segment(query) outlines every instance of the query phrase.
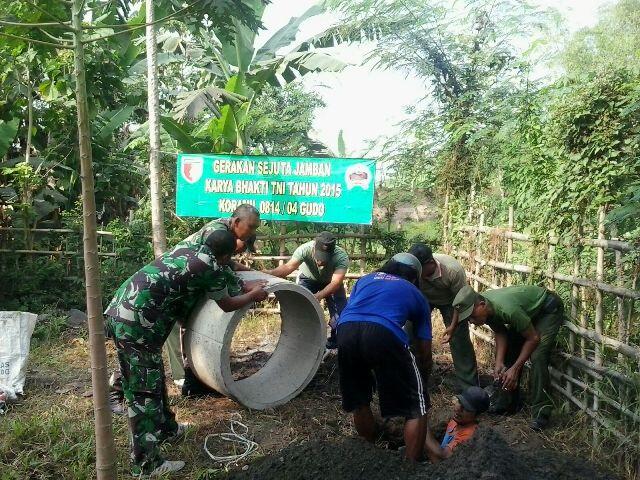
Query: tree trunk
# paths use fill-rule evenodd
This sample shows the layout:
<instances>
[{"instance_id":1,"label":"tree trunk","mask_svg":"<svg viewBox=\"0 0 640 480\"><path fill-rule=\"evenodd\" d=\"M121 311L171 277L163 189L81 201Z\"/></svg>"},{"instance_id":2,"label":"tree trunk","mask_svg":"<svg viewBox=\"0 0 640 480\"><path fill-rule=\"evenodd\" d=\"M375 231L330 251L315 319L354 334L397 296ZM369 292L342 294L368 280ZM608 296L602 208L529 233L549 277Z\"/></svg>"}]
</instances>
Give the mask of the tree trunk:
<instances>
[{"instance_id":1,"label":"tree trunk","mask_svg":"<svg viewBox=\"0 0 640 480\"><path fill-rule=\"evenodd\" d=\"M166 251L167 246L163 215L163 205L161 191L160 140L159 115L159 100L157 80L157 45L154 16L153 0L146 0L146 20L147 24L146 31L147 63L149 143L150 192L152 223L152 234L154 253L156 258Z\"/></svg>"},{"instance_id":2,"label":"tree trunk","mask_svg":"<svg viewBox=\"0 0 640 480\"><path fill-rule=\"evenodd\" d=\"M81 174L83 211L83 242L87 308L90 346L96 445L96 470L98 480L116 479L116 465L111 413L108 402L108 386L107 365L101 295L100 270L97 247L97 228L90 130L86 88L84 57L84 48L82 42L82 24L84 0L73 0L72 9L72 25L74 29L74 56L78 134Z\"/></svg>"}]
</instances>

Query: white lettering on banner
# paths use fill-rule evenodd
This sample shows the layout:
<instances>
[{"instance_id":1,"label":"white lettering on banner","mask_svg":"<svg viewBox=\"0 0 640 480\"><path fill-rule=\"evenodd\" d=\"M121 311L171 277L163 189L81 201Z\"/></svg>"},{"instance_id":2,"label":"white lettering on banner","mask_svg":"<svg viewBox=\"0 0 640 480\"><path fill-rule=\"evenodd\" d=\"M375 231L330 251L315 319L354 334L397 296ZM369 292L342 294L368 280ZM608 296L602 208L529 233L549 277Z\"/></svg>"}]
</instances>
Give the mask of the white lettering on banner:
<instances>
[{"instance_id":1,"label":"white lettering on banner","mask_svg":"<svg viewBox=\"0 0 640 480\"><path fill-rule=\"evenodd\" d=\"M308 163L310 162L298 162L294 174L298 176L314 176L327 177L331 175L331 163L327 162L320 163L316 162Z\"/></svg>"},{"instance_id":2,"label":"white lettering on banner","mask_svg":"<svg viewBox=\"0 0 640 480\"><path fill-rule=\"evenodd\" d=\"M279 176L290 175L292 174L293 170L290 162L280 161L273 162L265 161L260 161L257 166L258 174L266 176L279 175Z\"/></svg>"},{"instance_id":3,"label":"white lettering on banner","mask_svg":"<svg viewBox=\"0 0 640 480\"><path fill-rule=\"evenodd\" d=\"M205 192L210 193L229 193L233 192L233 185L231 180L227 180L205 179Z\"/></svg>"},{"instance_id":4,"label":"white lettering on banner","mask_svg":"<svg viewBox=\"0 0 640 480\"><path fill-rule=\"evenodd\" d=\"M318 184L313 182L287 182L287 186L289 191L289 195L298 196L318 196Z\"/></svg>"},{"instance_id":5,"label":"white lettering on banner","mask_svg":"<svg viewBox=\"0 0 640 480\"><path fill-rule=\"evenodd\" d=\"M214 173L225 174L251 174L255 173L255 164L253 161L227 160L214 160L213 165L213 169Z\"/></svg>"},{"instance_id":6,"label":"white lettering on banner","mask_svg":"<svg viewBox=\"0 0 640 480\"><path fill-rule=\"evenodd\" d=\"M218 209L220 213L226 213L233 212L238 205L243 204L249 204L255 207L257 202L253 199L234 200L226 199L218 199Z\"/></svg>"},{"instance_id":7,"label":"white lettering on banner","mask_svg":"<svg viewBox=\"0 0 640 480\"><path fill-rule=\"evenodd\" d=\"M286 186L285 182L272 181L268 183L270 183L271 189L273 195L285 195L286 192L285 187Z\"/></svg>"},{"instance_id":8,"label":"white lettering on banner","mask_svg":"<svg viewBox=\"0 0 640 480\"><path fill-rule=\"evenodd\" d=\"M299 205L299 210L301 215L308 216L323 216L325 211L325 206L323 203L309 202L301 202Z\"/></svg>"},{"instance_id":9,"label":"white lettering on banner","mask_svg":"<svg viewBox=\"0 0 640 480\"><path fill-rule=\"evenodd\" d=\"M235 181L235 193L246 194L261 194L265 195L268 194L268 182L263 180L258 181L240 180Z\"/></svg>"}]
</instances>

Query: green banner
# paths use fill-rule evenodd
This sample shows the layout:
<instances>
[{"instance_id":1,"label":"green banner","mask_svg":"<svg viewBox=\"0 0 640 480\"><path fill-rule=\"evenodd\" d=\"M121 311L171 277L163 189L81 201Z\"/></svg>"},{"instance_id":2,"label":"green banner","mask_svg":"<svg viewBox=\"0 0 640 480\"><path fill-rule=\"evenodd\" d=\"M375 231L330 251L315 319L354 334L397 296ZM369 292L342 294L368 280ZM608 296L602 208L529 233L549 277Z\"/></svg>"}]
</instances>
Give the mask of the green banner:
<instances>
[{"instance_id":1,"label":"green banner","mask_svg":"<svg viewBox=\"0 0 640 480\"><path fill-rule=\"evenodd\" d=\"M332 223L371 224L372 218L376 165L374 160L364 159L285 157L190 154L178 154L177 173L176 213L180 216L205 217L228 217L239 204L248 203L257 207L263 220L281 220Z\"/></svg>"}]
</instances>

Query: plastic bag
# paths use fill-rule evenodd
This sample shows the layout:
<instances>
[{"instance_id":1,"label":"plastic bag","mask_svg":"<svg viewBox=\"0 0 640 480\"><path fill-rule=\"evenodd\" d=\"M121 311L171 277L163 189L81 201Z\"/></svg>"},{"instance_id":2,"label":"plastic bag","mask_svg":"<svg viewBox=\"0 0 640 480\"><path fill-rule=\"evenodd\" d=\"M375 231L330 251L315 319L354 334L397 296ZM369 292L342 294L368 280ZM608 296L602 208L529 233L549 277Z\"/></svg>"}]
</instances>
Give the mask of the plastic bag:
<instances>
[{"instance_id":1,"label":"plastic bag","mask_svg":"<svg viewBox=\"0 0 640 480\"><path fill-rule=\"evenodd\" d=\"M18 394L23 394L23 389L26 377L27 362L30 348L30 341L37 319L36 314L26 312L2 311L0 315L0 357L0 392L4 392L7 401L16 400Z\"/></svg>"}]
</instances>

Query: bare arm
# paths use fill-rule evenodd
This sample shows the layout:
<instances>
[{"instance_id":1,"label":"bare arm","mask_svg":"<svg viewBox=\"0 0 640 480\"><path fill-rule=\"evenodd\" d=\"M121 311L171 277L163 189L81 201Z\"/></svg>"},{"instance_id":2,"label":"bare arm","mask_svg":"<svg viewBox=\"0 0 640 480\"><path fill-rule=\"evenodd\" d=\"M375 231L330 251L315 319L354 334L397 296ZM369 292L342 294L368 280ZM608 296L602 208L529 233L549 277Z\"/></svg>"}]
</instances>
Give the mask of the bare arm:
<instances>
[{"instance_id":1,"label":"bare arm","mask_svg":"<svg viewBox=\"0 0 640 480\"><path fill-rule=\"evenodd\" d=\"M275 268L271 270L265 270L264 273L278 277L285 278L294 271L300 266L302 262L298 260L291 258L288 262Z\"/></svg>"},{"instance_id":2,"label":"bare arm","mask_svg":"<svg viewBox=\"0 0 640 480\"><path fill-rule=\"evenodd\" d=\"M429 459L432 463L436 463L444 459L449 458L452 454L452 450L448 448L442 448L433 435L430 429L428 427L426 436L425 447L425 452Z\"/></svg>"},{"instance_id":3,"label":"bare arm","mask_svg":"<svg viewBox=\"0 0 640 480\"><path fill-rule=\"evenodd\" d=\"M525 340L519 355L516 361L502 376L503 388L507 390L512 390L516 388L518 379L525 363L537 347L540 341L540 336L531 324L526 330L521 333Z\"/></svg>"},{"instance_id":4,"label":"bare arm","mask_svg":"<svg viewBox=\"0 0 640 480\"><path fill-rule=\"evenodd\" d=\"M333 273L330 283L326 287L314 294L316 299L320 300L332 294L338 290L342 284L346 274L346 270L340 270Z\"/></svg>"},{"instance_id":5,"label":"bare arm","mask_svg":"<svg viewBox=\"0 0 640 480\"><path fill-rule=\"evenodd\" d=\"M456 308L454 310L451 323L445 330L441 343L445 344L449 342L457 327L459 323L459 312Z\"/></svg>"},{"instance_id":6,"label":"bare arm","mask_svg":"<svg viewBox=\"0 0 640 480\"><path fill-rule=\"evenodd\" d=\"M507 348L507 338L506 329L496 330L492 328L495 334L496 355L495 359L494 377L498 377L503 371L505 367L505 359Z\"/></svg>"},{"instance_id":7,"label":"bare arm","mask_svg":"<svg viewBox=\"0 0 640 480\"><path fill-rule=\"evenodd\" d=\"M250 271L253 270L249 267L237 261L233 260L232 259L231 265L230 265L233 271Z\"/></svg>"},{"instance_id":8,"label":"bare arm","mask_svg":"<svg viewBox=\"0 0 640 480\"><path fill-rule=\"evenodd\" d=\"M251 290L244 294L231 297L227 297L217 300L216 301L219 307L226 312L231 312L243 307L248 304L255 302L261 301L267 298L268 294L261 285L257 285Z\"/></svg>"}]
</instances>

